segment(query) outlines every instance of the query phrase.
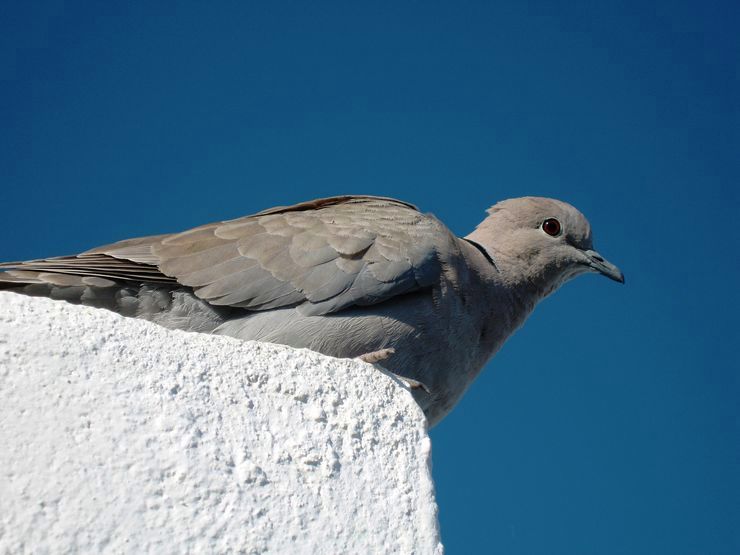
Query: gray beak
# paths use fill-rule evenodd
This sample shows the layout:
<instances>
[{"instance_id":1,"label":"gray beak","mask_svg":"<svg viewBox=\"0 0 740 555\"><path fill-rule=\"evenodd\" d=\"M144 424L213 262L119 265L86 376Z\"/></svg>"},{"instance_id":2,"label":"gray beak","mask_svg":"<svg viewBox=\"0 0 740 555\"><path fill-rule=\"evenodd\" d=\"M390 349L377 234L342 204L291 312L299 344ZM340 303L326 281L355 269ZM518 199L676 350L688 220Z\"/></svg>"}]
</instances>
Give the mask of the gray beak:
<instances>
[{"instance_id":1,"label":"gray beak","mask_svg":"<svg viewBox=\"0 0 740 555\"><path fill-rule=\"evenodd\" d=\"M597 252L593 250L584 250L583 252L589 260L586 263L592 271L598 272L611 279L620 283L624 283L625 279L623 274L619 269L619 268L605 259Z\"/></svg>"}]
</instances>

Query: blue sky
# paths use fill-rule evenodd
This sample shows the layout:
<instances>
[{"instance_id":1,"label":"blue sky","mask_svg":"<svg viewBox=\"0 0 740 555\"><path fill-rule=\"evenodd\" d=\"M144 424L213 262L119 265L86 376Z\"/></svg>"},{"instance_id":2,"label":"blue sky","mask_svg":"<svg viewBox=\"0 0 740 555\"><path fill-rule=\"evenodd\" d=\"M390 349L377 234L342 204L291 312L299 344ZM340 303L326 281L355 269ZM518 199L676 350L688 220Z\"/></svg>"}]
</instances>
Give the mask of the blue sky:
<instances>
[{"instance_id":1,"label":"blue sky","mask_svg":"<svg viewBox=\"0 0 740 555\"><path fill-rule=\"evenodd\" d=\"M0 179L4 209L0 221L0 259L9 260L71 253L126 237L173 231L329 194L358 193L396 196L437 215L459 234L470 232L493 202L513 196L546 195L572 202L590 218L597 248L626 272L625 287L594 275L579 278L545 301L483 373L454 412L432 432L434 469L443 539L449 553L564 554L740 554L740 379L738 375L738 219L740 175L740 81L739 7L734 2L500 2L266 2L3 3L0 9Z\"/></svg>"}]
</instances>

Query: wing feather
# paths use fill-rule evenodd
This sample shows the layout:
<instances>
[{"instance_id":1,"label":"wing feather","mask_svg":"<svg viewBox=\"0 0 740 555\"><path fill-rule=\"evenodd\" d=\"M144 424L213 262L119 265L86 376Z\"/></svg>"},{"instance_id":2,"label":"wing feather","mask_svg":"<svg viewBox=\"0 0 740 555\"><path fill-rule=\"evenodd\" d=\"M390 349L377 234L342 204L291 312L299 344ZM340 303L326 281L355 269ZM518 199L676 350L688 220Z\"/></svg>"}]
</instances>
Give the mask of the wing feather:
<instances>
[{"instance_id":1,"label":"wing feather","mask_svg":"<svg viewBox=\"0 0 740 555\"><path fill-rule=\"evenodd\" d=\"M296 306L303 314L324 314L338 311L353 305L370 305L398 295L432 286L439 281L444 256L448 256L451 232L433 216L420 213L413 205L384 197L344 196L323 199L267 210L254 215L197 227L182 233L131 239L96 248L76 256L1 265L5 269L16 268L10 273L0 274L0 281L67 284L71 286L98 284L105 286L115 280L178 284L192 287L197 296L215 305L239 306L251 310L266 310L283 306Z\"/></svg>"}]
</instances>

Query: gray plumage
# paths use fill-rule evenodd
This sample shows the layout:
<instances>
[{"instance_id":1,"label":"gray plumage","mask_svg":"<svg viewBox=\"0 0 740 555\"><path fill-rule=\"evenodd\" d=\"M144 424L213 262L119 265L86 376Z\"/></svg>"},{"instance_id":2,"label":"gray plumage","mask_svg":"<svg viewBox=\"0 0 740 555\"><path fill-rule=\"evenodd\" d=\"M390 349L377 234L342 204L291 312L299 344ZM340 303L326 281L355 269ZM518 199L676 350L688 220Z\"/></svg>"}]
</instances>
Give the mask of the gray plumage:
<instances>
[{"instance_id":1,"label":"gray plumage","mask_svg":"<svg viewBox=\"0 0 740 555\"><path fill-rule=\"evenodd\" d=\"M416 395L432 426L448 413L487 362L533 310L538 301L578 274L596 271L623 283L622 273L592 250L590 226L584 216L570 205L553 199L529 197L504 201L490 208L488 217L468 236L460 239L432 215L420 213L413 205L389 198L365 196L341 196L275 208L238 219L201 226L185 232L125 240L76 255L0 265L0 288L113 310L124 315L150 320L167 327L305 347L336 357L355 357L385 349L394 349L381 364L393 373L423 383L426 391Z\"/></svg>"}]
</instances>

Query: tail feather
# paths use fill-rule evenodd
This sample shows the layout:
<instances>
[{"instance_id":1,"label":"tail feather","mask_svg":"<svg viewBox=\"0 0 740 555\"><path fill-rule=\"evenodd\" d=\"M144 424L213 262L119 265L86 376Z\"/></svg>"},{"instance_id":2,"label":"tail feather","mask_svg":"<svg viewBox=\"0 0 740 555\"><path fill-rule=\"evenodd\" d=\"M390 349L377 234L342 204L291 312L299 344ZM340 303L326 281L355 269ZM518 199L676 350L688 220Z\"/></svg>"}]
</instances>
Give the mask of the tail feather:
<instances>
[{"instance_id":1,"label":"tail feather","mask_svg":"<svg viewBox=\"0 0 740 555\"><path fill-rule=\"evenodd\" d=\"M0 289L32 296L43 296L72 303L111 310L125 316L140 318L156 322L166 327L191 331L209 332L222 323L235 310L230 307L216 307L196 297L192 288L178 283L176 279L162 273L158 267L159 260L151 251L151 245L169 236L161 235L127 240L97 248L74 256L65 256L17 262L0 263Z\"/></svg>"},{"instance_id":2,"label":"tail feather","mask_svg":"<svg viewBox=\"0 0 740 555\"><path fill-rule=\"evenodd\" d=\"M236 309L229 307L219 307L213 306L195 296L190 288L177 285L119 283L91 276L77 276L13 270L0 273L0 289L30 296L40 296L81 305L110 310L123 316L139 318L155 322L168 328L209 333L229 318Z\"/></svg>"},{"instance_id":3,"label":"tail feather","mask_svg":"<svg viewBox=\"0 0 740 555\"><path fill-rule=\"evenodd\" d=\"M83 304L117 311L115 297L117 292L121 290L122 285L113 280L101 277L88 275L78 275L62 272L41 271L22 269L8 269L0 272L0 290L6 290L31 296L43 296L58 300L62 300L75 304Z\"/></svg>"}]
</instances>

